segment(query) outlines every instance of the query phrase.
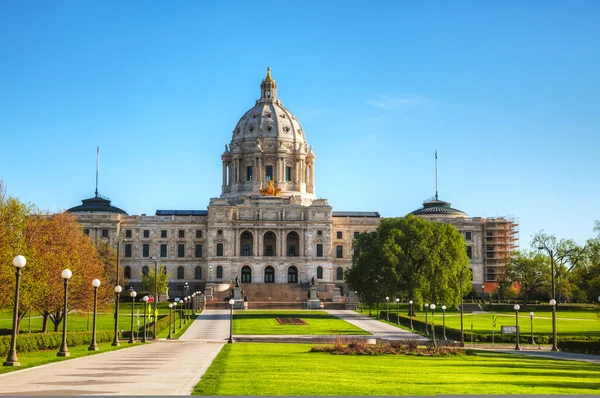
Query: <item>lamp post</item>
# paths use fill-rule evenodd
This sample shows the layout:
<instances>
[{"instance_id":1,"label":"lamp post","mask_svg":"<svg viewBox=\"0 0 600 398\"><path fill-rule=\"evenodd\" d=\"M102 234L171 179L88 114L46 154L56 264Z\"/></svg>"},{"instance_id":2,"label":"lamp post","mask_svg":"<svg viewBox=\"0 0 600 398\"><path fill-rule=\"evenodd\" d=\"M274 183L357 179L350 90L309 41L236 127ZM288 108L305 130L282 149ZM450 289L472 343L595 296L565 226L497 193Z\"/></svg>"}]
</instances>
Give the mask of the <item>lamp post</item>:
<instances>
[{"instance_id":1,"label":"lamp post","mask_svg":"<svg viewBox=\"0 0 600 398\"><path fill-rule=\"evenodd\" d=\"M20 278L21 274L21 270L26 264L26 259L23 255L18 255L13 258L13 264L15 268L16 281L14 302L13 321L11 343L11 347L6 360L3 364L3 366L20 366L20 362L18 360L16 347L17 331L18 316L19 298Z\"/></svg>"},{"instance_id":2,"label":"lamp post","mask_svg":"<svg viewBox=\"0 0 600 398\"><path fill-rule=\"evenodd\" d=\"M97 308L97 290L101 283L100 279L95 279L92 281L92 285L94 288L94 304L93 311L92 336L92 340L88 349L90 351L98 351L98 346L96 340L96 330Z\"/></svg>"},{"instance_id":3,"label":"lamp post","mask_svg":"<svg viewBox=\"0 0 600 398\"><path fill-rule=\"evenodd\" d=\"M118 285L114 287L115 296L115 300L114 329L114 338L112 343L111 346L120 346L120 344L118 338L118 327L119 305L119 299L122 288L122 287Z\"/></svg>"},{"instance_id":4,"label":"lamp post","mask_svg":"<svg viewBox=\"0 0 600 398\"><path fill-rule=\"evenodd\" d=\"M556 317L556 300L552 298L549 302L549 303L552 307L552 317L553 337L552 347L551 351L558 351L557 342L557 338Z\"/></svg>"},{"instance_id":5,"label":"lamp post","mask_svg":"<svg viewBox=\"0 0 600 398\"><path fill-rule=\"evenodd\" d=\"M168 330L169 328L169 333L167 339L172 339L171 320L172 322L172 312L173 304L169 303L168 308L169 306L169 325Z\"/></svg>"},{"instance_id":6,"label":"lamp post","mask_svg":"<svg viewBox=\"0 0 600 398\"><path fill-rule=\"evenodd\" d=\"M134 314L135 298L138 294L132 289L130 293L130 297L132 298L131 317L131 333L130 338L127 343L135 343L134 332Z\"/></svg>"},{"instance_id":7,"label":"lamp post","mask_svg":"<svg viewBox=\"0 0 600 398\"><path fill-rule=\"evenodd\" d=\"M530 317L530 321L531 337L531 344L534 345L535 345L534 336L533 321L534 313L532 312L529 313Z\"/></svg>"},{"instance_id":8,"label":"lamp post","mask_svg":"<svg viewBox=\"0 0 600 398\"><path fill-rule=\"evenodd\" d=\"M64 282L64 294L63 317L63 330L62 343L57 356L62 357L69 357L70 355L67 344L67 309L68 287L68 281L72 275L72 271L68 269L64 269L61 273L61 277L63 278Z\"/></svg>"},{"instance_id":9,"label":"lamp post","mask_svg":"<svg viewBox=\"0 0 600 398\"><path fill-rule=\"evenodd\" d=\"M233 308L235 301L232 299L230 299L228 303L229 303L230 307L230 333L228 341L228 343L233 343L232 334L232 326L233 312Z\"/></svg>"},{"instance_id":10,"label":"lamp post","mask_svg":"<svg viewBox=\"0 0 600 398\"><path fill-rule=\"evenodd\" d=\"M425 309L426 321L426 329L425 334L428 335L429 335L428 326L428 314L429 304L427 303L424 304Z\"/></svg>"},{"instance_id":11,"label":"lamp post","mask_svg":"<svg viewBox=\"0 0 600 398\"><path fill-rule=\"evenodd\" d=\"M146 342L147 340L146 336L147 334L146 330L147 322L147 310L148 296L144 296L142 299L144 307L144 316L143 333L143 337L141 341L142 342Z\"/></svg>"},{"instance_id":12,"label":"lamp post","mask_svg":"<svg viewBox=\"0 0 600 398\"><path fill-rule=\"evenodd\" d=\"M434 318L436 306L435 304L431 304L430 307L432 314L432 335L433 339L434 347L436 346L435 327L435 318Z\"/></svg>"},{"instance_id":13,"label":"lamp post","mask_svg":"<svg viewBox=\"0 0 600 398\"><path fill-rule=\"evenodd\" d=\"M400 299L398 298L395 299L397 306L397 325L401 324L399 322L399 303Z\"/></svg>"},{"instance_id":14,"label":"lamp post","mask_svg":"<svg viewBox=\"0 0 600 398\"><path fill-rule=\"evenodd\" d=\"M176 322L177 310L177 306L178 302L173 302L172 305L175 310L175 315L174 313L173 319L172 332L175 333L176 333Z\"/></svg>"},{"instance_id":15,"label":"lamp post","mask_svg":"<svg viewBox=\"0 0 600 398\"><path fill-rule=\"evenodd\" d=\"M191 294L192 300L192 308L191 312L193 316L194 315L196 311L196 294L195 292Z\"/></svg>"},{"instance_id":16,"label":"lamp post","mask_svg":"<svg viewBox=\"0 0 600 398\"><path fill-rule=\"evenodd\" d=\"M520 338L520 335L518 321L518 313L520 309L520 306L517 304L515 304L514 307L516 319L516 341L515 350L521 350L519 342Z\"/></svg>"},{"instance_id":17,"label":"lamp post","mask_svg":"<svg viewBox=\"0 0 600 398\"><path fill-rule=\"evenodd\" d=\"M390 297L386 296L386 319L389 323L389 298Z\"/></svg>"},{"instance_id":18,"label":"lamp post","mask_svg":"<svg viewBox=\"0 0 600 398\"><path fill-rule=\"evenodd\" d=\"M187 308L187 297L184 297L183 300L183 305L182 309L181 314L184 319L184 324L187 324L187 316L186 312Z\"/></svg>"},{"instance_id":19,"label":"lamp post","mask_svg":"<svg viewBox=\"0 0 600 398\"><path fill-rule=\"evenodd\" d=\"M442 305L443 317L443 336L444 340L447 340L445 329L445 311L447 307L444 305Z\"/></svg>"},{"instance_id":20,"label":"lamp post","mask_svg":"<svg viewBox=\"0 0 600 398\"><path fill-rule=\"evenodd\" d=\"M459 290L460 300L460 317L461 339L461 344L464 348L464 335L463 314L463 292L462 288L463 282L463 273L466 268L467 270L467 267L462 267L459 274L460 280Z\"/></svg>"},{"instance_id":21,"label":"lamp post","mask_svg":"<svg viewBox=\"0 0 600 398\"><path fill-rule=\"evenodd\" d=\"M186 318L189 322L191 319L190 313L191 307L191 297L189 296L187 296L186 311Z\"/></svg>"},{"instance_id":22,"label":"lamp post","mask_svg":"<svg viewBox=\"0 0 600 398\"><path fill-rule=\"evenodd\" d=\"M409 300L409 311L410 325L410 329L412 330L414 329L413 326L412 318L413 314L413 300Z\"/></svg>"},{"instance_id":23,"label":"lamp post","mask_svg":"<svg viewBox=\"0 0 600 398\"><path fill-rule=\"evenodd\" d=\"M551 277L552 297L550 301L550 305L552 306L552 328L553 332L552 345L552 351L558 351L557 342L557 337L556 314L556 296L555 275L554 252L551 248L547 247L544 243L544 245L538 247L538 250L546 250L550 256L551 264Z\"/></svg>"},{"instance_id":24,"label":"lamp post","mask_svg":"<svg viewBox=\"0 0 600 398\"><path fill-rule=\"evenodd\" d=\"M181 299L178 303L180 319L180 323L179 327L181 330L182 326L183 310L183 305L184 303Z\"/></svg>"},{"instance_id":25,"label":"lamp post","mask_svg":"<svg viewBox=\"0 0 600 398\"><path fill-rule=\"evenodd\" d=\"M155 295L154 300L153 313L154 317L153 328L153 339L156 340L157 338L157 329L156 331L157 325L157 317L158 313L157 308L157 303L159 298L158 285L157 280L158 282L158 271L157 260L154 256L150 258L154 261L155 268L154 283L154 293Z\"/></svg>"}]
</instances>

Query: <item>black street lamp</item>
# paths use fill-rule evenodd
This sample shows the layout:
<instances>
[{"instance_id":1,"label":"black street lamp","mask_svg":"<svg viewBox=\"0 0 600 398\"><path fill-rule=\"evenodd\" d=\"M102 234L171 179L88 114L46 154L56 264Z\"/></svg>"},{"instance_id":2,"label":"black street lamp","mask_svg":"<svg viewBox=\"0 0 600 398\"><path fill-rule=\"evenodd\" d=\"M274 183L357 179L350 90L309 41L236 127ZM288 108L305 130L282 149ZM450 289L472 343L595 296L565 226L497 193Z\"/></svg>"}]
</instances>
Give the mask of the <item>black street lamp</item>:
<instances>
[{"instance_id":1,"label":"black street lamp","mask_svg":"<svg viewBox=\"0 0 600 398\"><path fill-rule=\"evenodd\" d=\"M188 296L187 299L188 299L187 314L187 319L190 320L191 320L191 314L192 300L191 296Z\"/></svg>"},{"instance_id":2,"label":"black street lamp","mask_svg":"<svg viewBox=\"0 0 600 398\"><path fill-rule=\"evenodd\" d=\"M555 272L554 251L548 247L544 243L544 245L538 247L538 250L546 250L550 256L551 264L551 276L552 298L550 301L550 305L552 306L552 327L553 331L552 346L552 351L558 351L557 342L557 336L556 313L556 295L555 276Z\"/></svg>"},{"instance_id":3,"label":"black street lamp","mask_svg":"<svg viewBox=\"0 0 600 398\"><path fill-rule=\"evenodd\" d=\"M436 306L435 304L432 304L428 307L431 309L432 315L432 332L434 348L436 346L435 327L435 318L434 318Z\"/></svg>"},{"instance_id":4,"label":"black street lamp","mask_svg":"<svg viewBox=\"0 0 600 398\"><path fill-rule=\"evenodd\" d=\"M187 297L184 297L183 300L182 316L184 317L184 324L187 324Z\"/></svg>"},{"instance_id":5,"label":"black street lamp","mask_svg":"<svg viewBox=\"0 0 600 398\"><path fill-rule=\"evenodd\" d=\"M428 314L429 304L427 303L424 304L425 309L426 321L426 329L425 334L428 335L429 335L428 326Z\"/></svg>"},{"instance_id":6,"label":"black street lamp","mask_svg":"<svg viewBox=\"0 0 600 398\"><path fill-rule=\"evenodd\" d=\"M12 329L11 348L8 353L7 360L3 364L3 366L20 366L20 362L18 360L16 347L17 331L18 316L19 298L20 278L22 269L26 264L26 259L23 255L18 255L13 258L13 264L15 268L16 281L14 302L13 323Z\"/></svg>"},{"instance_id":7,"label":"black street lamp","mask_svg":"<svg viewBox=\"0 0 600 398\"><path fill-rule=\"evenodd\" d=\"M443 317L443 336L444 340L447 340L445 328L445 311L447 307L444 305L442 305Z\"/></svg>"},{"instance_id":8,"label":"black street lamp","mask_svg":"<svg viewBox=\"0 0 600 398\"><path fill-rule=\"evenodd\" d=\"M521 350L519 342L520 338L520 335L518 321L518 313L520 309L520 306L517 304L515 304L514 307L516 319L516 341L515 350Z\"/></svg>"},{"instance_id":9,"label":"black street lamp","mask_svg":"<svg viewBox=\"0 0 600 398\"><path fill-rule=\"evenodd\" d=\"M399 325L400 324L399 319L399 303L400 299L398 298L395 299L397 306L397 325Z\"/></svg>"},{"instance_id":10,"label":"black street lamp","mask_svg":"<svg viewBox=\"0 0 600 398\"><path fill-rule=\"evenodd\" d=\"M172 339L172 331L171 326L172 316L172 312L173 304L169 303L168 308L169 306L169 325L168 330L169 328L169 333L167 339Z\"/></svg>"},{"instance_id":11,"label":"black street lamp","mask_svg":"<svg viewBox=\"0 0 600 398\"><path fill-rule=\"evenodd\" d=\"M127 343L135 343L134 332L134 314L135 298L138 294L132 289L130 293L130 297L132 298L131 317L131 333L130 338Z\"/></svg>"},{"instance_id":12,"label":"black street lamp","mask_svg":"<svg viewBox=\"0 0 600 398\"><path fill-rule=\"evenodd\" d=\"M142 300L144 307L144 315L143 332L143 336L141 340L141 342L146 342L147 340L147 316L148 298L149 300L148 296L144 296L142 299Z\"/></svg>"},{"instance_id":13,"label":"black street lamp","mask_svg":"<svg viewBox=\"0 0 600 398\"><path fill-rule=\"evenodd\" d=\"M62 343L59 351L56 356L63 357L69 357L70 355L67 344L67 308L68 286L68 281L72 275L72 271L68 269L65 269L61 272L61 276L64 280L64 295L63 318L63 330Z\"/></svg>"},{"instance_id":14,"label":"black street lamp","mask_svg":"<svg viewBox=\"0 0 600 398\"><path fill-rule=\"evenodd\" d=\"M176 327L177 311L177 302L173 302L172 304L172 308L173 306L175 312L173 316L173 320L172 331L175 335L176 331Z\"/></svg>"},{"instance_id":15,"label":"black street lamp","mask_svg":"<svg viewBox=\"0 0 600 398\"><path fill-rule=\"evenodd\" d=\"M118 330L119 308L119 302L120 294L122 290L121 286L118 285L114 287L115 295L115 312L114 317L115 321L114 322L114 338L112 343L111 346L120 346L120 344L118 338Z\"/></svg>"},{"instance_id":16,"label":"black street lamp","mask_svg":"<svg viewBox=\"0 0 600 398\"><path fill-rule=\"evenodd\" d=\"M389 323L389 298L390 297L386 296L386 319Z\"/></svg>"},{"instance_id":17,"label":"black street lamp","mask_svg":"<svg viewBox=\"0 0 600 398\"><path fill-rule=\"evenodd\" d=\"M183 307L184 303L181 299L178 303L179 310L180 320L179 328L181 329L183 327L182 325L183 311Z\"/></svg>"},{"instance_id":18,"label":"black street lamp","mask_svg":"<svg viewBox=\"0 0 600 398\"><path fill-rule=\"evenodd\" d=\"M151 258L154 262L155 267L154 284L154 293L155 295L153 303L154 303L153 309L154 313L153 334L153 339L156 340L157 338L157 332L156 328L158 315L157 307L157 303L159 298L158 285L158 270L157 261L155 257L151 257Z\"/></svg>"},{"instance_id":19,"label":"black street lamp","mask_svg":"<svg viewBox=\"0 0 600 398\"><path fill-rule=\"evenodd\" d=\"M534 345L535 345L534 336L533 321L534 313L532 312L529 313L530 317L530 321L531 337L531 344Z\"/></svg>"},{"instance_id":20,"label":"black street lamp","mask_svg":"<svg viewBox=\"0 0 600 398\"><path fill-rule=\"evenodd\" d=\"M412 316L413 318L413 300L409 300L409 312L410 324L410 328L411 330L415 329L413 327Z\"/></svg>"},{"instance_id":21,"label":"black street lamp","mask_svg":"<svg viewBox=\"0 0 600 398\"><path fill-rule=\"evenodd\" d=\"M235 301L232 299L230 299L228 303L229 303L230 307L230 333L228 341L228 343L233 343L232 334L232 328L233 312L233 308Z\"/></svg>"},{"instance_id":22,"label":"black street lamp","mask_svg":"<svg viewBox=\"0 0 600 398\"><path fill-rule=\"evenodd\" d=\"M92 286L94 287L94 304L93 311L94 309L93 315L92 338L92 340L89 347L88 346L88 350L93 351L98 351L98 346L96 340L96 330L97 308L97 290L101 283L102 282L98 279L94 279L92 282Z\"/></svg>"}]
</instances>

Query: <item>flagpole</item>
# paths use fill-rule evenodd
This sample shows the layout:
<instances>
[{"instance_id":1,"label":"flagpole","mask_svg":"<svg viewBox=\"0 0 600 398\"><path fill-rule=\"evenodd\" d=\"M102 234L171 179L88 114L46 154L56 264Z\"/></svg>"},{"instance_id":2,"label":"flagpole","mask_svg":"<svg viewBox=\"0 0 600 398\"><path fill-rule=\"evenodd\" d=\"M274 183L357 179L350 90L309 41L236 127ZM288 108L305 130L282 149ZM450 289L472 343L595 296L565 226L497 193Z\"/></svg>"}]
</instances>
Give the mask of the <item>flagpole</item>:
<instances>
[{"instance_id":1,"label":"flagpole","mask_svg":"<svg viewBox=\"0 0 600 398\"><path fill-rule=\"evenodd\" d=\"M99 161L99 146L97 146L96 166L96 186L95 195L97 198L98 194L98 179Z\"/></svg>"},{"instance_id":2,"label":"flagpole","mask_svg":"<svg viewBox=\"0 0 600 398\"><path fill-rule=\"evenodd\" d=\"M438 173L437 156L437 148L435 151L435 170L436 186L436 190L435 199L437 202L438 198Z\"/></svg>"}]
</instances>

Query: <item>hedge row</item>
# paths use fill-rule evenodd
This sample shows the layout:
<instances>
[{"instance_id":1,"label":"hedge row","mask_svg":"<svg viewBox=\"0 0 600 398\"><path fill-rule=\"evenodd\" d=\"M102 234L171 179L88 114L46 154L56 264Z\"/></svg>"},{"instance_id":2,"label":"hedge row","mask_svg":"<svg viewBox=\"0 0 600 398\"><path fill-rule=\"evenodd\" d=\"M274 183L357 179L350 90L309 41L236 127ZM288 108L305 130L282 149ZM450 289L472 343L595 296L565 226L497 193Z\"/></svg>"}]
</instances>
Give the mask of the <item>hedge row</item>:
<instances>
[{"instance_id":1,"label":"hedge row","mask_svg":"<svg viewBox=\"0 0 600 398\"><path fill-rule=\"evenodd\" d=\"M62 332L50 332L46 333L19 334L17 337L17 352L22 353L42 350L57 349L62 345ZM67 346L89 345L91 341L92 332L67 332ZM7 355L10 349L11 341L11 336L0 336L0 356ZM97 332L96 339L98 343L113 341L114 333L111 331L102 330Z\"/></svg>"},{"instance_id":2,"label":"hedge row","mask_svg":"<svg viewBox=\"0 0 600 398\"><path fill-rule=\"evenodd\" d=\"M472 338L474 342L492 342L492 334L480 334L470 333L465 326L464 336L465 342L471 342ZM588 336L559 336L558 337L559 342L564 341L600 341L600 337ZM493 336L493 341L497 343L516 343L516 335L503 335L498 332ZM460 330L446 327L446 337L450 340L460 341L461 337ZM413 318L413 324L414 330L423 333L425 332L425 322L419 319ZM535 336L534 337L536 343L543 344L551 343L551 336L547 335ZM401 326L410 327L410 317L406 315L400 314L399 318ZM436 322L435 329L437 339L443 338L443 326ZM530 343L531 334L525 334L521 333L519 341L524 344ZM397 322L396 313L390 312L390 322ZM385 318L386 312L382 310L380 317ZM430 322L428 328L432 336L432 326Z\"/></svg>"},{"instance_id":3,"label":"hedge row","mask_svg":"<svg viewBox=\"0 0 600 398\"><path fill-rule=\"evenodd\" d=\"M156 324L157 334L161 333L165 330L168 330L169 324L169 315L159 315L159 318ZM148 336L153 332L153 328L154 322L146 324L146 329ZM122 338L129 338L131 335L131 331L127 330L122 332ZM179 315L178 311L174 311L172 321L173 323L173 318L177 322ZM137 329L137 334L143 334L143 325Z\"/></svg>"},{"instance_id":4,"label":"hedge row","mask_svg":"<svg viewBox=\"0 0 600 398\"><path fill-rule=\"evenodd\" d=\"M559 340L557 345L559 350L572 352L585 353L596 354L600 354L600 341L579 340L567 341L561 341Z\"/></svg>"}]
</instances>

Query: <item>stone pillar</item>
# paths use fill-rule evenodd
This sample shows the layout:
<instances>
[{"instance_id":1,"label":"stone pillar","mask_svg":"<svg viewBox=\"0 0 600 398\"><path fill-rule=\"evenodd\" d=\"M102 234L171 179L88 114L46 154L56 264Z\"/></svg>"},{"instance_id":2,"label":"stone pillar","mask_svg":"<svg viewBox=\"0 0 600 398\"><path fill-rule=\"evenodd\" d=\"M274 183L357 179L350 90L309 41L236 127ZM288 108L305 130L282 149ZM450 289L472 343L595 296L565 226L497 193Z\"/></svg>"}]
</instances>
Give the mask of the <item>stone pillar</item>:
<instances>
[{"instance_id":1,"label":"stone pillar","mask_svg":"<svg viewBox=\"0 0 600 398\"><path fill-rule=\"evenodd\" d=\"M320 309L321 303L319 297L318 299L317 291L317 287L312 285L309 289L307 304L307 309Z\"/></svg>"},{"instance_id":2,"label":"stone pillar","mask_svg":"<svg viewBox=\"0 0 600 398\"><path fill-rule=\"evenodd\" d=\"M223 161L223 163L222 168L223 166L222 173L222 183L223 187L227 186L226 185L226 161ZM224 187L223 189L224 191Z\"/></svg>"}]
</instances>

